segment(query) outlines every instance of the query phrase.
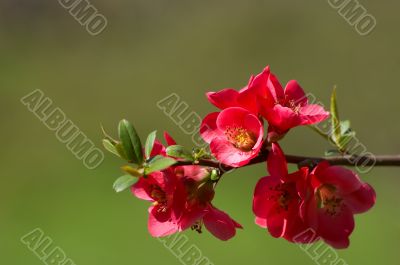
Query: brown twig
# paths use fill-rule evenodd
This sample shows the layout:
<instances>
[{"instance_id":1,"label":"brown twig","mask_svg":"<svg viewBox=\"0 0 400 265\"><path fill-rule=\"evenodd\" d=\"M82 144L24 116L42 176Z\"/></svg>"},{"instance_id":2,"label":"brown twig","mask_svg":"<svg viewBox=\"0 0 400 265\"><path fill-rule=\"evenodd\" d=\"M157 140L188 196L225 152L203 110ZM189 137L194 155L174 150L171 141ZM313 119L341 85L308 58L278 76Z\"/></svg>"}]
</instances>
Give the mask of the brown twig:
<instances>
[{"instance_id":1,"label":"brown twig","mask_svg":"<svg viewBox=\"0 0 400 265\"><path fill-rule=\"evenodd\" d=\"M388 155L368 156L346 155L342 156L320 157L299 156L295 155L285 155L287 162L293 164L301 165L301 164L310 162L327 161L332 165L355 166L363 167L382 166L400 166L400 155ZM209 167L217 168L224 172L234 169L233 167L226 165L214 160L205 159L201 159L194 164ZM252 165L260 163L264 163L267 159L268 155L268 150L251 160L246 166ZM181 161L176 165L192 165L193 163L190 161Z\"/></svg>"}]
</instances>

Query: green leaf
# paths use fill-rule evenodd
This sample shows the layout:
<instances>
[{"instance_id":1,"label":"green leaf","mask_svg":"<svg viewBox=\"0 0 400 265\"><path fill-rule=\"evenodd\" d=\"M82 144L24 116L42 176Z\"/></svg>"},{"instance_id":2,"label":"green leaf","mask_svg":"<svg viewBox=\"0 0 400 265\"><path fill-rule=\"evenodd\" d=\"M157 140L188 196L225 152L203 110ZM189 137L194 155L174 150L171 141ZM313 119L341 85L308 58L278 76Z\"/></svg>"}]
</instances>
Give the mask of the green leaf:
<instances>
[{"instance_id":1,"label":"green leaf","mask_svg":"<svg viewBox=\"0 0 400 265\"><path fill-rule=\"evenodd\" d=\"M125 175L120 177L114 182L113 187L116 192L120 192L125 190L125 189L129 188L134 184L135 184L138 178L134 177L130 175Z\"/></svg>"},{"instance_id":2,"label":"green leaf","mask_svg":"<svg viewBox=\"0 0 400 265\"><path fill-rule=\"evenodd\" d=\"M122 145L122 143L118 142L115 146L116 149L120 157L128 161L129 161L129 160L126 154Z\"/></svg>"},{"instance_id":3,"label":"green leaf","mask_svg":"<svg viewBox=\"0 0 400 265\"><path fill-rule=\"evenodd\" d=\"M123 166L121 169L132 176L136 177L140 177L143 176L143 171L142 167L141 169L134 168L130 166Z\"/></svg>"},{"instance_id":4,"label":"green leaf","mask_svg":"<svg viewBox=\"0 0 400 265\"><path fill-rule=\"evenodd\" d=\"M351 132L351 127L350 127L351 125L349 120L343 120L345 121L341 121L340 124L341 131L341 135L344 135L350 132Z\"/></svg>"},{"instance_id":5,"label":"green leaf","mask_svg":"<svg viewBox=\"0 0 400 265\"><path fill-rule=\"evenodd\" d=\"M120 156L120 155L115 146L110 139L103 139L102 142L105 149L110 152L118 156L119 158Z\"/></svg>"},{"instance_id":6,"label":"green leaf","mask_svg":"<svg viewBox=\"0 0 400 265\"><path fill-rule=\"evenodd\" d=\"M172 157L181 158L192 161L194 160L191 152L185 149L183 146L179 145L174 145L167 147L166 151L167 155Z\"/></svg>"},{"instance_id":7,"label":"green leaf","mask_svg":"<svg viewBox=\"0 0 400 265\"><path fill-rule=\"evenodd\" d=\"M200 159L210 159L211 157L211 156L208 151L204 148L196 148L192 151L193 161L196 161Z\"/></svg>"},{"instance_id":8,"label":"green leaf","mask_svg":"<svg viewBox=\"0 0 400 265\"><path fill-rule=\"evenodd\" d=\"M156 171L159 171L167 168L173 165L178 162L175 159L158 155L158 156L153 157L148 164L144 172L146 175Z\"/></svg>"},{"instance_id":9,"label":"green leaf","mask_svg":"<svg viewBox=\"0 0 400 265\"><path fill-rule=\"evenodd\" d=\"M331 150L329 150L325 151L325 156L337 156L342 154L341 152L335 149Z\"/></svg>"},{"instance_id":10,"label":"green leaf","mask_svg":"<svg viewBox=\"0 0 400 265\"><path fill-rule=\"evenodd\" d=\"M119 126L119 136L122 142L122 145L126 155L129 161L140 165L141 164L143 163L143 155L141 142L139 137L133 125L128 121L124 119L120 121Z\"/></svg>"},{"instance_id":11,"label":"green leaf","mask_svg":"<svg viewBox=\"0 0 400 265\"><path fill-rule=\"evenodd\" d=\"M342 150L340 151L345 151L346 148L353 139L355 137L356 133L354 131L350 131L343 135L341 137L339 141L339 145L340 145Z\"/></svg>"},{"instance_id":12,"label":"green leaf","mask_svg":"<svg viewBox=\"0 0 400 265\"><path fill-rule=\"evenodd\" d=\"M330 105L332 133L332 138L337 145L338 143L341 135L341 131L340 120L337 105L336 86L333 90L331 97Z\"/></svg>"},{"instance_id":13,"label":"green leaf","mask_svg":"<svg viewBox=\"0 0 400 265\"><path fill-rule=\"evenodd\" d=\"M156 135L157 131L152 131L148 136L146 140L145 147L145 154L147 158L149 158L153 149L154 144L156 137Z\"/></svg>"},{"instance_id":14,"label":"green leaf","mask_svg":"<svg viewBox=\"0 0 400 265\"><path fill-rule=\"evenodd\" d=\"M110 136L105 130L103 126L104 125L101 125L101 129L105 138L106 139L110 140L114 145L118 142Z\"/></svg>"}]
</instances>

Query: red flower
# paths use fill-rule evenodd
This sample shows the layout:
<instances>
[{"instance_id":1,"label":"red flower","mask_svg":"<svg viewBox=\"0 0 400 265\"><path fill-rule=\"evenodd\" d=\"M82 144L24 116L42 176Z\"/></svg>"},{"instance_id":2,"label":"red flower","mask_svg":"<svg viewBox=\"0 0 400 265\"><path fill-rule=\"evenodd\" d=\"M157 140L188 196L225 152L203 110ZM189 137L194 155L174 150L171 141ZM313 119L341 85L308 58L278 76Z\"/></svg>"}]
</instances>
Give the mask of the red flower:
<instances>
[{"instance_id":1,"label":"red flower","mask_svg":"<svg viewBox=\"0 0 400 265\"><path fill-rule=\"evenodd\" d=\"M261 227L267 228L271 235L278 238L281 237L293 242L295 236L306 230L307 227L300 217L299 208L301 203L301 199L297 191L297 186L301 184L305 179L308 173L308 168L301 168L300 170L290 174L288 172L286 160L283 153L278 144L274 143L267 160L268 168L270 176L264 177L259 180L256 186L253 199L253 211L256 216L255 223Z\"/></svg>"},{"instance_id":2,"label":"red flower","mask_svg":"<svg viewBox=\"0 0 400 265\"><path fill-rule=\"evenodd\" d=\"M349 245L349 237L354 228L354 214L362 213L368 211L375 203L375 191L369 184L363 183L355 173L345 168L337 166L330 166L328 162L321 162L312 172L308 180L309 188L301 193L304 201L301 207L302 216L311 228L316 231L317 235L330 245L336 248L347 248Z\"/></svg>"},{"instance_id":3,"label":"red flower","mask_svg":"<svg viewBox=\"0 0 400 265\"><path fill-rule=\"evenodd\" d=\"M155 237L162 237L191 228L200 232L203 223L208 230L219 239L223 240L227 240L233 237L236 233L236 228L243 228L225 213L215 208L211 202L214 196L214 187L212 182L207 179L210 174L208 168L199 166L179 166L169 168L165 170L154 172L145 177L141 177L137 183L132 186L131 191L137 198L153 202L149 212L148 228L151 235ZM151 156L158 155L165 155L165 147L157 140L154 145ZM169 146L177 143L165 132L164 136Z\"/></svg>"},{"instance_id":4,"label":"red flower","mask_svg":"<svg viewBox=\"0 0 400 265\"><path fill-rule=\"evenodd\" d=\"M176 169L185 185L188 195L186 199L186 211L182 219L183 225L181 230L191 227L200 232L203 222L205 226L213 235L221 240L227 240L233 237L236 233L236 228L242 228L242 226L232 219L229 215L213 206L211 202L214 197L214 184L209 181L204 181L204 177L209 174L206 168L199 166L183 166Z\"/></svg>"},{"instance_id":5,"label":"red flower","mask_svg":"<svg viewBox=\"0 0 400 265\"><path fill-rule=\"evenodd\" d=\"M245 109L237 107L231 107L233 108L228 108L219 113L218 112L212 113L205 117L202 123L200 131L201 135L206 142L210 144L210 148L213 155L222 163L236 167L242 166L248 163L253 158L258 155L262 145L263 135L263 125L256 115L253 114Z\"/></svg>"},{"instance_id":6,"label":"red flower","mask_svg":"<svg viewBox=\"0 0 400 265\"><path fill-rule=\"evenodd\" d=\"M222 110L227 108L234 107L240 107L246 109L254 114L258 115L258 107L256 103L259 96L265 95L267 81L270 73L269 65L263 71L263 72L254 77L252 76L247 86L238 91L230 88L224 89L218 92L208 92L206 95L209 101L218 108Z\"/></svg>"},{"instance_id":7,"label":"red flower","mask_svg":"<svg viewBox=\"0 0 400 265\"><path fill-rule=\"evenodd\" d=\"M149 215L148 228L151 235L155 237L160 237L169 235L174 233L180 231L182 226L180 222L184 211L186 196L186 192L183 183L180 182L172 170L165 170L161 172L154 172L145 178L141 177L137 183L132 186L132 192L137 198L153 202L152 206L149 209Z\"/></svg>"},{"instance_id":8,"label":"red flower","mask_svg":"<svg viewBox=\"0 0 400 265\"><path fill-rule=\"evenodd\" d=\"M267 120L272 130L273 131L280 134L285 134L290 129L297 126L314 124L322 121L328 118L329 113L324 110L322 106L308 103L308 99L303 90L296 80L289 81L284 90L276 77L271 73L268 78L265 96L258 100L260 112L263 117Z\"/></svg>"}]
</instances>

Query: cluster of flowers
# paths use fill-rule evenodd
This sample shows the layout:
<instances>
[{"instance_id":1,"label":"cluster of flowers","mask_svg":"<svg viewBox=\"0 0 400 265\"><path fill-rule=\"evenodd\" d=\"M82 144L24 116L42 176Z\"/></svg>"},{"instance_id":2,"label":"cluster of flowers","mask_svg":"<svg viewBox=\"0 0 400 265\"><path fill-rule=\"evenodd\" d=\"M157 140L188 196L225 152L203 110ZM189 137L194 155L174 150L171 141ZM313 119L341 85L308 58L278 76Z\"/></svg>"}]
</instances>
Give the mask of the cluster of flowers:
<instances>
[{"instance_id":1,"label":"cluster of flowers","mask_svg":"<svg viewBox=\"0 0 400 265\"><path fill-rule=\"evenodd\" d=\"M162 237L191 228L196 231L200 232L203 224L213 235L222 240L227 240L234 236L236 232L236 228L242 228L242 226L232 219L224 212L219 210L213 206L211 202L214 197L214 188L213 183L209 177L211 172L209 168L195 165L189 165L185 166L173 166L161 171L154 172L145 177L141 177L138 182L132 186L131 191L137 198L153 202L152 206L149 209L149 215L148 228L151 235L155 237ZM151 157L158 155L166 156L166 148L157 139L151 153ZM164 133L164 137L168 145L176 145L175 141L168 133Z\"/></svg>"},{"instance_id":2,"label":"cluster of flowers","mask_svg":"<svg viewBox=\"0 0 400 265\"><path fill-rule=\"evenodd\" d=\"M254 191L253 206L256 224L267 229L272 236L298 243L312 243L308 239L303 242L295 237L308 229L312 229L317 235L314 239L322 239L335 248L346 248L349 244L349 237L354 228L354 215L368 210L375 204L375 192L371 186L362 182L355 173L345 168L331 165L327 162L320 162L314 167L301 167L297 172L289 173L285 156L278 143L289 130L297 126L316 124L328 118L329 114L321 106L309 103L307 97L297 81L290 81L284 89L267 66L262 73L250 79L248 85L239 91L230 89L207 93L208 100L220 110L205 117L200 128L201 137L209 144L212 155L223 164L233 167L242 167L258 156L263 151L268 150L267 169L270 175L259 180ZM190 228L200 231L203 225L215 236L222 240L228 240L234 236L237 228L242 228L240 224L212 205L214 194L214 183L210 180L211 169L203 166L174 166L142 178L132 187L132 191L138 198L154 202L150 209L149 230L152 235L157 237L164 236ZM166 155L164 146L157 141L151 155ZM175 141L166 133L167 145L174 145ZM268 130L264 132L264 122L268 122Z\"/></svg>"}]
</instances>

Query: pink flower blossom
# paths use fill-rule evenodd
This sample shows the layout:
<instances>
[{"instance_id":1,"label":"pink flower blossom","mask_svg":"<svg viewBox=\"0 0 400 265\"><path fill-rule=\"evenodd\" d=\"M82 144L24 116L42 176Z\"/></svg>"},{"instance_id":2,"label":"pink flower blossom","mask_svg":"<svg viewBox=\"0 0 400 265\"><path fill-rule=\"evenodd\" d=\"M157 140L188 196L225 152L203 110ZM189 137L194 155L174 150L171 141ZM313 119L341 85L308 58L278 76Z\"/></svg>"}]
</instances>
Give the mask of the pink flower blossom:
<instances>
[{"instance_id":1,"label":"pink flower blossom","mask_svg":"<svg viewBox=\"0 0 400 265\"><path fill-rule=\"evenodd\" d=\"M308 125L318 123L328 118L330 114L324 110L322 106L315 104L309 104L308 99L300 85L295 80L289 81L284 90L276 77L272 74L270 74L267 82L267 88L265 96L258 99L259 109L261 114L268 122L271 130L279 134L284 134L291 128L302 125Z\"/></svg>"},{"instance_id":2,"label":"pink flower blossom","mask_svg":"<svg viewBox=\"0 0 400 265\"><path fill-rule=\"evenodd\" d=\"M173 174L172 170L165 170L161 172L154 172L145 178L141 177L137 183L132 186L131 191L137 198L153 202L152 206L149 209L149 215L148 228L151 235L155 237L160 237L172 234L181 230L182 225L180 221L184 211L186 196L186 192L183 183L179 181L177 177Z\"/></svg>"},{"instance_id":3,"label":"pink flower blossom","mask_svg":"<svg viewBox=\"0 0 400 265\"><path fill-rule=\"evenodd\" d=\"M208 115L203 120L200 131L201 135L206 142L210 144L210 148L213 155L222 163L236 167L242 166L248 163L253 158L257 156L262 146L263 136L263 125L257 116L245 109L237 107L226 108L220 113L216 112Z\"/></svg>"},{"instance_id":4,"label":"pink flower blossom","mask_svg":"<svg viewBox=\"0 0 400 265\"><path fill-rule=\"evenodd\" d=\"M343 167L337 166L330 166L328 162L321 162L312 172L309 178L308 184L308 188L302 192L303 202L301 208L302 215L304 219L312 229L316 231L317 235L322 238L325 242L336 248L347 248L349 245L349 237L354 228L354 214L362 213L368 211L375 203L376 196L373 188L368 183L363 183L355 173Z\"/></svg>"},{"instance_id":5,"label":"pink flower blossom","mask_svg":"<svg viewBox=\"0 0 400 265\"><path fill-rule=\"evenodd\" d=\"M214 188L212 182L207 181L206 177L210 175L207 168L199 166L179 166L158 172L154 172L145 178L143 177L135 184L131 188L133 194L140 199L146 200L153 203L149 210L148 228L151 235L155 237L162 237L191 228L200 232L203 224L213 235L222 240L227 240L233 237L236 233L236 228L243 228L225 213L214 207L211 202L214 196Z\"/></svg>"},{"instance_id":6,"label":"pink flower blossom","mask_svg":"<svg viewBox=\"0 0 400 265\"><path fill-rule=\"evenodd\" d=\"M261 73L256 76L251 76L248 85L238 91L231 88L224 89L218 92L208 92L206 95L209 101L218 108L222 110L227 108L234 107L240 107L246 109L254 114L258 115L258 106L256 103L259 96L265 95L267 81L270 73L269 65Z\"/></svg>"},{"instance_id":7,"label":"pink flower blossom","mask_svg":"<svg viewBox=\"0 0 400 265\"><path fill-rule=\"evenodd\" d=\"M299 210L301 199L297 191L297 186L301 184L305 179L308 173L308 168L301 168L299 171L289 174L285 157L278 144L272 144L272 148L268 157L267 163L270 176L264 177L259 180L254 191L253 204L253 211L256 216L255 223L263 228L267 228L269 232L273 237L280 238L284 238L289 241L294 241L294 237L308 228L301 218Z\"/></svg>"}]
</instances>

